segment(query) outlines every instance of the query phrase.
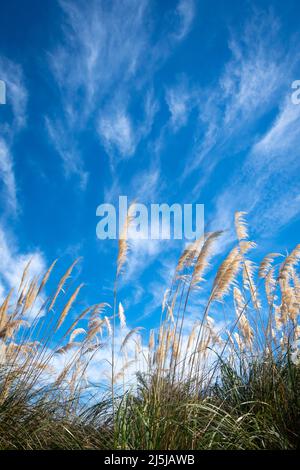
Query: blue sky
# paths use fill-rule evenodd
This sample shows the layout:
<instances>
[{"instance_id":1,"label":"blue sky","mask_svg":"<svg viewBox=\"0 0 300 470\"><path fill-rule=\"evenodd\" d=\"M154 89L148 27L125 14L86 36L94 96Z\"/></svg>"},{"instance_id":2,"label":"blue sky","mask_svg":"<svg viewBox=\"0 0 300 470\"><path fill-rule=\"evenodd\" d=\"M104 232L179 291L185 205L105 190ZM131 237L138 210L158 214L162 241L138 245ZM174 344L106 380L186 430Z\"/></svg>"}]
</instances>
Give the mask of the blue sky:
<instances>
[{"instance_id":1,"label":"blue sky","mask_svg":"<svg viewBox=\"0 0 300 470\"><path fill-rule=\"evenodd\" d=\"M300 213L300 149L300 107L291 102L292 82L300 78L300 60L299 1L246 1L164 0L99 1L11 0L0 2L0 78L7 84L7 104L0 107L0 296L15 283L27 260L33 256L32 270L40 273L55 257L60 257L57 276L78 256L83 257L74 283L79 279L86 283L80 306L85 303L103 301L111 302L117 247L116 241L99 241L96 236L96 207L103 202L116 203L120 194L143 203L200 203L205 205L206 230L223 229L227 231L218 248L217 257L222 258L232 242L233 215L236 210L247 211L252 237L259 245L255 255L259 258L268 252L289 250L299 241ZM120 292L129 324L157 327L162 295L169 283L172 270L184 245L178 241L142 241L133 244Z\"/></svg>"}]
</instances>

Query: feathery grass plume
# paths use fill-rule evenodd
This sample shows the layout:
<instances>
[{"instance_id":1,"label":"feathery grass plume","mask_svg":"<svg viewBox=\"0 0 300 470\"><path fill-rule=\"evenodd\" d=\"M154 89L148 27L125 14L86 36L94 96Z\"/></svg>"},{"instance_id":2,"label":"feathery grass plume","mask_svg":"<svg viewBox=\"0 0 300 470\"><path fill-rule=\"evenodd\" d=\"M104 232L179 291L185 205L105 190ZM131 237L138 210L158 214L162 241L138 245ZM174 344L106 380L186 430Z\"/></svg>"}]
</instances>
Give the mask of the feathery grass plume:
<instances>
[{"instance_id":1,"label":"feathery grass plume","mask_svg":"<svg viewBox=\"0 0 300 470\"><path fill-rule=\"evenodd\" d=\"M279 307L280 316L280 320L283 326L286 326L288 322L289 318L288 303L289 298L285 299L285 295L283 293L283 297L281 303Z\"/></svg>"},{"instance_id":2,"label":"feathery grass plume","mask_svg":"<svg viewBox=\"0 0 300 470\"><path fill-rule=\"evenodd\" d=\"M24 321L26 320L19 319L18 320L14 320L7 322L7 323L0 331L0 339L9 338L13 337L20 327L24 325L28 325L28 322Z\"/></svg>"},{"instance_id":3,"label":"feathery grass plume","mask_svg":"<svg viewBox=\"0 0 300 470\"><path fill-rule=\"evenodd\" d=\"M50 312L54 306L58 296L61 291L62 291L66 281L70 277L74 267L78 263L80 258L79 258L75 260L67 270L64 275L61 279L58 285L58 287L52 299L48 309Z\"/></svg>"},{"instance_id":4,"label":"feathery grass plume","mask_svg":"<svg viewBox=\"0 0 300 470\"><path fill-rule=\"evenodd\" d=\"M242 293L238 287L234 287L233 290L234 303L237 317L239 317L246 309L247 304Z\"/></svg>"},{"instance_id":5,"label":"feathery grass plume","mask_svg":"<svg viewBox=\"0 0 300 470\"><path fill-rule=\"evenodd\" d=\"M209 330L210 339L212 346L215 346L216 344L220 345L223 341L221 335L218 331L216 331L214 319L209 316L207 316L207 325L206 325Z\"/></svg>"},{"instance_id":6,"label":"feathery grass plume","mask_svg":"<svg viewBox=\"0 0 300 470\"><path fill-rule=\"evenodd\" d=\"M19 295L17 302L17 306L20 307L21 307L25 299L27 288L27 284L25 284L25 285L22 289L22 290Z\"/></svg>"},{"instance_id":7,"label":"feathery grass plume","mask_svg":"<svg viewBox=\"0 0 300 470\"><path fill-rule=\"evenodd\" d=\"M176 342L175 328L173 327L174 328L169 328L167 329L166 338L166 351L168 351L172 343L173 344L175 340ZM178 343L178 340L177 341Z\"/></svg>"},{"instance_id":8,"label":"feathery grass plume","mask_svg":"<svg viewBox=\"0 0 300 470\"><path fill-rule=\"evenodd\" d=\"M273 306L274 308L274 320L275 326L277 331L281 331L282 327L283 327L283 323L281 315L280 306L274 304Z\"/></svg>"},{"instance_id":9,"label":"feathery grass plume","mask_svg":"<svg viewBox=\"0 0 300 470\"><path fill-rule=\"evenodd\" d=\"M162 311L163 313L165 309L167 304L167 300L170 294L170 290L171 289L167 288L164 293L162 304Z\"/></svg>"},{"instance_id":10,"label":"feathery grass plume","mask_svg":"<svg viewBox=\"0 0 300 470\"><path fill-rule=\"evenodd\" d=\"M246 303L244 298L239 288L235 287L234 288L234 297L237 319L238 317L238 323L239 329L241 334L248 346L252 346L253 334L254 336L253 331L245 314L245 309Z\"/></svg>"},{"instance_id":11,"label":"feathery grass plume","mask_svg":"<svg viewBox=\"0 0 300 470\"><path fill-rule=\"evenodd\" d=\"M163 362L165 357L165 339L166 333L163 322L159 329L158 336L158 340L157 345L154 356L155 362L159 368Z\"/></svg>"},{"instance_id":12,"label":"feathery grass plume","mask_svg":"<svg viewBox=\"0 0 300 470\"><path fill-rule=\"evenodd\" d=\"M235 333L234 331L233 336L236 342L238 347L241 352L244 351L245 347L245 344L243 340L240 335L236 332Z\"/></svg>"},{"instance_id":13,"label":"feathery grass plume","mask_svg":"<svg viewBox=\"0 0 300 470\"><path fill-rule=\"evenodd\" d=\"M193 265L194 262L196 257L199 253L200 246L203 241L203 237L200 237L200 238L189 244L185 250L184 250L179 259L176 268L176 272L180 272L189 267Z\"/></svg>"},{"instance_id":14,"label":"feathery grass plume","mask_svg":"<svg viewBox=\"0 0 300 470\"><path fill-rule=\"evenodd\" d=\"M224 232L220 231L216 231L206 235L205 240L199 254L195 263L194 271L193 271L191 283L191 287L195 286L203 280L203 275L206 269L209 265L209 259L212 254L212 250L215 240Z\"/></svg>"},{"instance_id":15,"label":"feathery grass plume","mask_svg":"<svg viewBox=\"0 0 300 470\"><path fill-rule=\"evenodd\" d=\"M200 342L199 341L197 346L196 344L196 349L197 353L201 354L202 353L203 358L205 358L209 344L211 340L211 332L210 328L205 328L204 331L204 333Z\"/></svg>"},{"instance_id":16,"label":"feathery grass plume","mask_svg":"<svg viewBox=\"0 0 300 470\"><path fill-rule=\"evenodd\" d=\"M55 354L64 354L75 347L79 346L82 344L79 342L69 342L68 344L60 348L55 351Z\"/></svg>"},{"instance_id":17,"label":"feathery grass plume","mask_svg":"<svg viewBox=\"0 0 300 470\"><path fill-rule=\"evenodd\" d=\"M100 333L102 336L102 326L105 322L107 324L105 320L98 317L104 312L107 307L110 308L112 307L107 303L103 302L99 304L96 304L92 310L89 320L88 325L88 339L90 339L96 335L94 334Z\"/></svg>"},{"instance_id":18,"label":"feathery grass plume","mask_svg":"<svg viewBox=\"0 0 300 470\"><path fill-rule=\"evenodd\" d=\"M300 279L296 272L294 268L292 268L292 271L291 276L294 286L295 295L298 301L299 300L300 302Z\"/></svg>"},{"instance_id":19,"label":"feathery grass plume","mask_svg":"<svg viewBox=\"0 0 300 470\"><path fill-rule=\"evenodd\" d=\"M258 296L258 290L255 284L254 279L254 271L256 268L255 264L250 260L244 258L243 263L243 284L244 288L250 291L252 302L255 308L258 310L261 308L261 304L259 299Z\"/></svg>"},{"instance_id":20,"label":"feathery grass plume","mask_svg":"<svg viewBox=\"0 0 300 470\"><path fill-rule=\"evenodd\" d=\"M288 280L291 274L292 268L293 268L295 264L297 264L300 258L300 244L298 244L291 253L287 256L280 269L279 274L279 279L282 280Z\"/></svg>"},{"instance_id":21,"label":"feathery grass plume","mask_svg":"<svg viewBox=\"0 0 300 470\"><path fill-rule=\"evenodd\" d=\"M69 343L72 343L75 339L78 336L83 334L86 335L87 333L85 329L83 328L78 328L76 329L72 332L70 336Z\"/></svg>"},{"instance_id":22,"label":"feathery grass plume","mask_svg":"<svg viewBox=\"0 0 300 470\"><path fill-rule=\"evenodd\" d=\"M109 336L111 334L109 329L110 325L109 321L104 319L94 318L93 320L89 322L88 332L88 336L87 337L89 341L93 339L99 332L102 337L102 331L104 324L106 324L108 331Z\"/></svg>"},{"instance_id":23,"label":"feathery grass plume","mask_svg":"<svg viewBox=\"0 0 300 470\"><path fill-rule=\"evenodd\" d=\"M137 333L144 328L140 327L136 327L136 328L131 329L127 334L124 339L121 346L121 350L125 350L124 349L129 340L133 335Z\"/></svg>"},{"instance_id":24,"label":"feathery grass plume","mask_svg":"<svg viewBox=\"0 0 300 470\"><path fill-rule=\"evenodd\" d=\"M180 347L179 343L178 338L174 337L174 340L172 346L172 356L173 360L177 360L179 356L180 352Z\"/></svg>"},{"instance_id":25,"label":"feathery grass plume","mask_svg":"<svg viewBox=\"0 0 300 470\"><path fill-rule=\"evenodd\" d=\"M105 312L106 307L107 308L111 308L111 306L109 303L105 302L100 302L102 303L95 304L92 309L92 314L91 312L90 318L91 320Z\"/></svg>"},{"instance_id":26,"label":"feathery grass plume","mask_svg":"<svg viewBox=\"0 0 300 470\"><path fill-rule=\"evenodd\" d=\"M55 331L57 331L61 326L70 310L78 295L80 291L84 284L80 284L75 290L68 301L63 309L58 321Z\"/></svg>"},{"instance_id":27,"label":"feathery grass plume","mask_svg":"<svg viewBox=\"0 0 300 470\"><path fill-rule=\"evenodd\" d=\"M183 281L181 282L185 285L188 285L190 283L191 279L191 275L189 274L184 275L182 274L183 275L178 275L177 278L178 280Z\"/></svg>"},{"instance_id":28,"label":"feathery grass plume","mask_svg":"<svg viewBox=\"0 0 300 470\"><path fill-rule=\"evenodd\" d=\"M162 368L163 362L164 364L166 354L165 345L162 341L158 346L155 352L154 357L154 361L158 369L158 375Z\"/></svg>"},{"instance_id":29,"label":"feathery grass plume","mask_svg":"<svg viewBox=\"0 0 300 470\"><path fill-rule=\"evenodd\" d=\"M133 207L134 209L135 202L132 202L129 207L127 214L124 225L122 229L121 236L119 239L119 245L117 261L117 277L121 272L123 267L126 261L129 248L128 241L128 230L134 218L132 215Z\"/></svg>"},{"instance_id":30,"label":"feathery grass plume","mask_svg":"<svg viewBox=\"0 0 300 470\"><path fill-rule=\"evenodd\" d=\"M155 341L154 330L152 329L151 328L150 333L148 347L148 348L151 352L153 350L155 345Z\"/></svg>"},{"instance_id":31,"label":"feathery grass plume","mask_svg":"<svg viewBox=\"0 0 300 470\"><path fill-rule=\"evenodd\" d=\"M289 319L293 321L295 321L298 315L299 311L299 304L295 296L293 287L291 286L286 282L282 282L281 287L281 304L280 308L281 312L281 315L285 322Z\"/></svg>"},{"instance_id":32,"label":"feathery grass plume","mask_svg":"<svg viewBox=\"0 0 300 470\"><path fill-rule=\"evenodd\" d=\"M119 307L118 314L120 322L121 329L126 327L126 319L123 306L121 302L119 302Z\"/></svg>"},{"instance_id":33,"label":"feathery grass plume","mask_svg":"<svg viewBox=\"0 0 300 470\"><path fill-rule=\"evenodd\" d=\"M262 279L266 278L267 275L271 268L275 258L281 256L283 256L279 253L270 253L264 257L259 266L258 274L259 278L263 278Z\"/></svg>"},{"instance_id":34,"label":"feathery grass plume","mask_svg":"<svg viewBox=\"0 0 300 470\"><path fill-rule=\"evenodd\" d=\"M59 386L61 385L66 378L69 373L71 368L71 364L66 364L61 373L60 373L55 381L54 386L58 387Z\"/></svg>"},{"instance_id":35,"label":"feathery grass plume","mask_svg":"<svg viewBox=\"0 0 300 470\"><path fill-rule=\"evenodd\" d=\"M193 253L193 243L192 243L187 246L187 247L183 252L180 257L177 264L176 268L176 272L181 272L185 267L187 258L190 257L191 257L191 253Z\"/></svg>"},{"instance_id":36,"label":"feathery grass plume","mask_svg":"<svg viewBox=\"0 0 300 470\"><path fill-rule=\"evenodd\" d=\"M105 316L104 319L107 329L108 335L111 336L112 334L112 328L109 320L107 316Z\"/></svg>"},{"instance_id":37,"label":"feathery grass plume","mask_svg":"<svg viewBox=\"0 0 300 470\"><path fill-rule=\"evenodd\" d=\"M98 325L101 320L100 315L104 313L106 308L111 308L110 304L103 302L99 304L95 304L91 311L88 324L89 325L89 329L95 327L93 326Z\"/></svg>"},{"instance_id":38,"label":"feathery grass plume","mask_svg":"<svg viewBox=\"0 0 300 470\"><path fill-rule=\"evenodd\" d=\"M138 361L138 358L142 351L142 342L141 335L137 333L136 339L134 339L135 345L135 360ZM142 327L141 329L143 329Z\"/></svg>"},{"instance_id":39,"label":"feathery grass plume","mask_svg":"<svg viewBox=\"0 0 300 470\"><path fill-rule=\"evenodd\" d=\"M275 270L273 266L268 272L265 277L265 290L268 303L271 306L273 303L274 299L274 295L276 287Z\"/></svg>"},{"instance_id":40,"label":"feathery grass plume","mask_svg":"<svg viewBox=\"0 0 300 470\"><path fill-rule=\"evenodd\" d=\"M241 240L243 241L239 241L239 245L241 254L244 255L249 251L257 247L257 245L256 243L249 240Z\"/></svg>"},{"instance_id":41,"label":"feathery grass plume","mask_svg":"<svg viewBox=\"0 0 300 470\"><path fill-rule=\"evenodd\" d=\"M64 338L68 336L79 322L81 320L85 317L91 312L95 312L100 304L98 304L85 308L82 313L75 319L67 331L64 336Z\"/></svg>"},{"instance_id":42,"label":"feathery grass plume","mask_svg":"<svg viewBox=\"0 0 300 470\"><path fill-rule=\"evenodd\" d=\"M196 333L196 328L200 326L199 322L195 322L193 326L190 334L189 335L187 345L187 350L189 350L194 342L195 341Z\"/></svg>"},{"instance_id":43,"label":"feathery grass plume","mask_svg":"<svg viewBox=\"0 0 300 470\"><path fill-rule=\"evenodd\" d=\"M45 286L49 279L50 275L58 260L59 259L55 259L52 263L47 271L43 277L39 287L38 289L37 296L39 295Z\"/></svg>"},{"instance_id":44,"label":"feathery grass plume","mask_svg":"<svg viewBox=\"0 0 300 470\"><path fill-rule=\"evenodd\" d=\"M232 249L229 254L226 258L222 263L217 272L213 285L212 292L211 296L212 300L222 300L225 295L229 292L230 288L234 281L239 271L241 266L242 258L238 246Z\"/></svg>"},{"instance_id":45,"label":"feathery grass plume","mask_svg":"<svg viewBox=\"0 0 300 470\"><path fill-rule=\"evenodd\" d=\"M105 343L99 343L97 342L91 346L87 347L83 352L83 355L85 355L89 353L94 352L99 349L103 348L105 345Z\"/></svg>"},{"instance_id":46,"label":"feathery grass plume","mask_svg":"<svg viewBox=\"0 0 300 470\"><path fill-rule=\"evenodd\" d=\"M25 267L23 271L21 280L19 286L18 292L21 292L25 279L26 279L29 268L32 261L32 259L30 258Z\"/></svg>"},{"instance_id":47,"label":"feathery grass plume","mask_svg":"<svg viewBox=\"0 0 300 470\"><path fill-rule=\"evenodd\" d=\"M245 259L243 263L243 270L242 274L243 282L243 287L247 290L249 290L254 283L254 272L256 268L255 264L251 260L247 259Z\"/></svg>"},{"instance_id":48,"label":"feathery grass plume","mask_svg":"<svg viewBox=\"0 0 300 470\"><path fill-rule=\"evenodd\" d=\"M289 343L289 341L287 335L283 332L282 331L282 335L280 339L280 346L282 350L283 353L287 348Z\"/></svg>"},{"instance_id":49,"label":"feathery grass plume","mask_svg":"<svg viewBox=\"0 0 300 470\"><path fill-rule=\"evenodd\" d=\"M243 280L244 288L249 289L253 305L258 310L260 309L260 305L258 297L257 289L255 285L253 276L254 270L254 264L251 260L246 259L244 255L251 249L255 248L257 246L254 242L247 240L248 236L248 231L246 222L244 217L246 214L246 212L235 212L235 227L238 240L239 244L239 248L241 256L241 260L243 265Z\"/></svg>"},{"instance_id":50,"label":"feathery grass plume","mask_svg":"<svg viewBox=\"0 0 300 470\"><path fill-rule=\"evenodd\" d=\"M244 217L247 213L248 212L241 211L235 213L235 228L238 240L240 241L244 240L248 238L248 231L246 222Z\"/></svg>"},{"instance_id":51,"label":"feathery grass plume","mask_svg":"<svg viewBox=\"0 0 300 470\"><path fill-rule=\"evenodd\" d=\"M123 378L126 371L132 365L136 363L135 359L134 359L125 363L123 367L120 370L114 377L114 383L115 383L119 380Z\"/></svg>"},{"instance_id":52,"label":"feathery grass plume","mask_svg":"<svg viewBox=\"0 0 300 470\"><path fill-rule=\"evenodd\" d=\"M171 305L171 307L169 306L167 307L168 315L168 320L171 320L172 323L175 323L173 312L173 309Z\"/></svg>"},{"instance_id":53,"label":"feathery grass plume","mask_svg":"<svg viewBox=\"0 0 300 470\"><path fill-rule=\"evenodd\" d=\"M9 304L13 291L13 289L11 289L6 297L3 302L0 308L0 329L1 329L7 324L8 318L8 310Z\"/></svg>"},{"instance_id":54,"label":"feathery grass plume","mask_svg":"<svg viewBox=\"0 0 300 470\"><path fill-rule=\"evenodd\" d=\"M25 296L24 302L23 304L22 315L24 315L34 304L38 294L38 290L37 279L33 279L30 284L27 292Z\"/></svg>"}]
</instances>

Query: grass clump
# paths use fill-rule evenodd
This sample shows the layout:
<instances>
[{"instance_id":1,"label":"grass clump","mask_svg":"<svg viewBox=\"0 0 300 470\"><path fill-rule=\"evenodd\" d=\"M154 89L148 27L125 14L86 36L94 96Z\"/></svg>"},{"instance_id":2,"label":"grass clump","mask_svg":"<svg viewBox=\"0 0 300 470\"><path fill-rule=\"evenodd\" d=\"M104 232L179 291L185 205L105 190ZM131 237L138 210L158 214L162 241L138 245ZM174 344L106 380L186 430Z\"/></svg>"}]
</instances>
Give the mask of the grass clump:
<instances>
[{"instance_id":1,"label":"grass clump","mask_svg":"<svg viewBox=\"0 0 300 470\"><path fill-rule=\"evenodd\" d=\"M77 312L81 285L77 287L68 286L77 262L73 263L59 280L52 296L46 296L45 289L56 263L52 264L42 279L28 279L29 264L25 269L17 291L8 293L0 308L0 449L245 449L300 449L300 367L299 355L300 329L299 325L300 285L297 269L300 253L300 244L285 257L277 253L268 254L258 266L247 256L256 246L249 238L244 212L235 214L236 243L218 267L212 269L211 262L215 246L222 232L209 233L189 246L180 257L170 287L165 293L159 326L150 332L149 342L145 342L140 328L128 329L124 309L118 294L118 283L127 262L129 244L125 234L120 241L112 308L103 302ZM103 376L102 384L93 384L90 371L100 361L109 365L109 377ZM76 310L74 320L66 332L66 317ZM132 219L130 211L125 226L126 233Z\"/></svg>"}]
</instances>

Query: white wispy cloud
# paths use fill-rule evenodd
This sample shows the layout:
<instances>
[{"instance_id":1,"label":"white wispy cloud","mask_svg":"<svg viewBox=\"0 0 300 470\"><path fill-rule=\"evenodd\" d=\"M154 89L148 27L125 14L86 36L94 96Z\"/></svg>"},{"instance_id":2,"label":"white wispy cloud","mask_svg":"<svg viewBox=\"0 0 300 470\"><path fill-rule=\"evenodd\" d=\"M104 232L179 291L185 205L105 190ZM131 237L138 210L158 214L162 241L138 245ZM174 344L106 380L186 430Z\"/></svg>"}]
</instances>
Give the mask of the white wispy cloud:
<instances>
[{"instance_id":1,"label":"white wispy cloud","mask_svg":"<svg viewBox=\"0 0 300 470\"><path fill-rule=\"evenodd\" d=\"M284 89L290 82L295 64L295 52L292 47L287 54L286 47L280 40L280 25L278 21L271 13L255 12L251 18L247 21L242 31L231 32L231 36L228 46L231 56L222 73L213 86L206 90L202 90L201 98L199 102L199 134L204 137L197 140L191 156L187 160L184 178L201 165L206 176L195 189L195 193L199 192L201 186L208 181L216 165L219 161L237 150L251 145L251 132L259 119L274 108ZM213 153L213 159L209 157Z\"/></svg>"},{"instance_id":2,"label":"white wispy cloud","mask_svg":"<svg viewBox=\"0 0 300 470\"><path fill-rule=\"evenodd\" d=\"M137 171L129 182L120 175L116 174L113 179L111 185L104 189L104 200L109 203L113 204L117 207L120 196L127 196L127 200L128 204L134 201L138 203L148 204L153 202L157 203L162 192L165 187L165 182L161 174L159 164L156 160L152 160L147 168Z\"/></svg>"},{"instance_id":3,"label":"white wispy cloud","mask_svg":"<svg viewBox=\"0 0 300 470\"><path fill-rule=\"evenodd\" d=\"M70 173L78 174L78 168L85 172L84 157L74 150L78 136L89 120L92 120L103 141L105 148L109 151L116 147L122 155L132 155L139 139L135 134L135 128L127 109L126 95L128 83L135 78L139 70L145 46L148 42L148 31L145 23L148 7L148 1L118 2L106 3L102 1L94 0L87 5L82 2L59 1L64 15L63 40L49 56L50 67L60 91L63 116L54 120L49 116L47 122L47 127L50 137L63 160L65 169ZM57 149L61 133L58 129L64 129L63 149ZM117 109L115 98L118 94L118 104L122 109Z\"/></svg>"},{"instance_id":4,"label":"white wispy cloud","mask_svg":"<svg viewBox=\"0 0 300 470\"><path fill-rule=\"evenodd\" d=\"M291 103L290 95L286 95L273 122L265 133L259 137L250 150L242 165L234 172L225 189L217 196L215 219L222 228L232 226L232 215L235 210L244 210L249 212L249 220L256 229L256 233L267 236L271 232L273 237L281 228L290 223L300 215L300 185L297 176L300 171L300 152L297 145L300 138L300 107ZM236 196L238 190L238 199Z\"/></svg>"},{"instance_id":5,"label":"white wispy cloud","mask_svg":"<svg viewBox=\"0 0 300 470\"><path fill-rule=\"evenodd\" d=\"M49 65L60 92L63 115L55 119L48 115L48 120L55 121L46 128L52 130L48 137L55 142L59 139L60 132L55 133L56 127L64 129L64 141L73 148L76 139L87 124L98 132L107 152L114 156L128 157L133 156L140 141L146 138L150 132L157 107L156 100L151 91L153 76L172 52L178 43L184 39L190 30L195 13L194 1L188 0L180 0L168 13L173 20L166 22L166 28L158 32L154 27L153 14L154 6L148 0L118 1L106 2L99 0L93 0L88 3L61 0L60 4L63 14L63 39L49 55ZM132 97L144 103L142 111L144 117L138 120L134 118L129 110L132 105ZM76 157L75 169L70 157L64 158L64 164L68 163L69 171L74 173L79 166L84 169L84 156ZM67 151L64 144L64 152L72 156L72 151Z\"/></svg>"},{"instance_id":6,"label":"white wispy cloud","mask_svg":"<svg viewBox=\"0 0 300 470\"><path fill-rule=\"evenodd\" d=\"M84 99L81 103L80 113L89 113L98 105L99 99L117 86L119 81L126 82L137 73L139 64L144 53L144 47L147 42L148 31L145 25L145 18L147 13L148 1L116 2L107 3L102 1L93 0L87 4L81 2L59 1L65 17L64 34L64 42L51 55L51 66L61 90L64 99L71 114L77 114L78 104L75 99L80 90L84 93Z\"/></svg>"},{"instance_id":7,"label":"white wispy cloud","mask_svg":"<svg viewBox=\"0 0 300 470\"><path fill-rule=\"evenodd\" d=\"M295 150L289 155L286 156L289 158L294 158L295 151L297 148L297 144L299 137L300 128L299 124L300 118L300 106L292 103L290 94L285 98L279 109L279 111L271 127L255 144L253 148L253 156L263 154L268 158L273 160L276 155L289 152L291 149ZM265 158L261 160L264 165L266 164Z\"/></svg>"},{"instance_id":8,"label":"white wispy cloud","mask_svg":"<svg viewBox=\"0 0 300 470\"><path fill-rule=\"evenodd\" d=\"M132 124L130 117L124 112L117 111L115 115L102 116L100 119L99 128L99 133L102 137L106 148L108 152L110 151L112 146L117 147L121 155L131 155L135 149L133 133Z\"/></svg>"},{"instance_id":9,"label":"white wispy cloud","mask_svg":"<svg viewBox=\"0 0 300 470\"><path fill-rule=\"evenodd\" d=\"M4 200L4 205L9 212L11 211L16 214L17 208L17 196L15 176L13 166L13 160L8 147L4 139L0 138L0 172L1 178L4 188L1 195Z\"/></svg>"},{"instance_id":10,"label":"white wispy cloud","mask_svg":"<svg viewBox=\"0 0 300 470\"><path fill-rule=\"evenodd\" d=\"M64 169L66 177L68 178L73 174L79 177L80 184L80 188L84 190L87 184L88 180L88 172L84 168L82 160L80 156L79 152L76 147L76 140L70 139L70 135L66 135L65 130L62 126L62 122L50 120L47 116L45 120L46 127L50 138L56 151L60 156L63 162Z\"/></svg>"},{"instance_id":11,"label":"white wispy cloud","mask_svg":"<svg viewBox=\"0 0 300 470\"><path fill-rule=\"evenodd\" d=\"M0 183L2 181L3 189L0 188L3 205L5 209L2 214L2 218L6 215L16 215L18 210L17 189L14 167L14 158L12 149L15 138L21 130L25 127L27 118L27 107L28 95L27 90L24 84L24 76L21 66L4 57L0 56L0 76L6 85L6 104L1 106L7 106L9 110L8 120L0 124Z\"/></svg>"},{"instance_id":12,"label":"white wispy cloud","mask_svg":"<svg viewBox=\"0 0 300 470\"><path fill-rule=\"evenodd\" d=\"M23 71L20 65L13 62L5 57L0 56L0 73L1 79L6 83L6 97L7 101L5 106L9 106L12 113L12 119L8 126L1 124L0 127L1 132L11 135L16 133L21 128L25 126L27 118L27 107L28 95L27 90L24 84L24 78Z\"/></svg>"},{"instance_id":13,"label":"white wispy cloud","mask_svg":"<svg viewBox=\"0 0 300 470\"><path fill-rule=\"evenodd\" d=\"M175 132L182 127L186 125L190 114L192 110L198 103L198 94L196 90L189 84L187 79L183 76L174 86L170 86L166 89L166 93L165 97L171 117L171 121L170 123L171 127Z\"/></svg>"},{"instance_id":14,"label":"white wispy cloud","mask_svg":"<svg viewBox=\"0 0 300 470\"><path fill-rule=\"evenodd\" d=\"M40 276L46 272L46 262L43 254L38 250L30 252L24 253L19 249L14 238L4 227L0 226L0 256L1 260L0 271L0 293L2 292L3 297L5 292L7 294L10 289L17 289L19 285L25 267L30 260L31 261L28 273L29 278L32 278L36 276Z\"/></svg>"},{"instance_id":15,"label":"white wispy cloud","mask_svg":"<svg viewBox=\"0 0 300 470\"><path fill-rule=\"evenodd\" d=\"M245 164L245 173L249 175L249 168L253 170L253 181L249 181L253 188L257 189L257 197L256 222L259 223L260 231L267 231L272 227L273 234L292 221L295 217L299 217L300 213L299 201L300 197L300 186L298 176L300 169L300 151L298 147L300 136L300 107L292 103L289 93L282 102L277 115L274 121L268 130L253 146Z\"/></svg>"},{"instance_id":16,"label":"white wispy cloud","mask_svg":"<svg viewBox=\"0 0 300 470\"><path fill-rule=\"evenodd\" d=\"M227 64L223 75L220 80L221 91L225 102L225 126L229 126L235 121L248 119L255 111L255 119L261 113L265 113L272 99L282 84L283 80L290 71L290 67L284 56L284 50L280 45L277 38L280 28L278 21L272 14L265 14L261 13L253 16L250 22L246 24L242 37L236 34L232 34L229 44L229 49L232 55L231 59Z\"/></svg>"},{"instance_id":17,"label":"white wispy cloud","mask_svg":"<svg viewBox=\"0 0 300 470\"><path fill-rule=\"evenodd\" d=\"M151 94L147 94L144 104L144 115L141 122L134 122L133 119L126 108L121 109L125 104L123 100L111 103L109 107L100 112L98 131L100 137L108 154L112 156L117 152L122 157L131 157L135 152L140 141L148 135L152 128L154 117L158 108L158 105Z\"/></svg>"},{"instance_id":18,"label":"white wispy cloud","mask_svg":"<svg viewBox=\"0 0 300 470\"><path fill-rule=\"evenodd\" d=\"M177 39L181 40L187 35L191 28L194 18L196 9L194 0L180 0L178 4L176 9L176 13L178 16L178 30L174 33Z\"/></svg>"}]
</instances>

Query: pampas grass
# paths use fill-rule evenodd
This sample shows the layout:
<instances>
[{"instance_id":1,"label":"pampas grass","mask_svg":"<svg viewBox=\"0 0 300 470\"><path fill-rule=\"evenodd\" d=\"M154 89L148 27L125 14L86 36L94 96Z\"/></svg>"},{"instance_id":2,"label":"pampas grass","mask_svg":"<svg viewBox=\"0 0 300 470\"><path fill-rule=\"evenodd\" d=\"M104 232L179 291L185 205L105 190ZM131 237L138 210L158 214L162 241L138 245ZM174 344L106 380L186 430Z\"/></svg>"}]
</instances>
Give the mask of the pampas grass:
<instances>
[{"instance_id":1,"label":"pampas grass","mask_svg":"<svg viewBox=\"0 0 300 470\"><path fill-rule=\"evenodd\" d=\"M158 325L146 336L139 326L129 327L122 302L118 301L118 282L130 257L127 234L132 218L129 209L118 251L112 310L109 304L102 302L79 310L83 285L76 286L67 301L65 290L79 260L75 260L60 279L52 296L47 296L52 274L60 263L56 259L41 279L29 279L30 261L25 267L17 290L8 292L0 307L0 448L38 449L47 448L80 449L112 448L139 449L289 449L300 447L300 404L298 395L300 387L300 330L299 321L300 299L300 281L298 273L300 244L285 257L278 253L268 253L258 265L248 256L255 251L256 244L250 240L245 212L235 214L236 243L221 261L215 253L216 242L222 243L221 232L210 233L190 244L179 258L170 287L165 291ZM103 364L107 366L101 384L94 384L88 371ZM71 317L71 325L66 329L66 319ZM102 363L98 362L100 349ZM200 301L195 308L195 299Z\"/></svg>"}]
</instances>

